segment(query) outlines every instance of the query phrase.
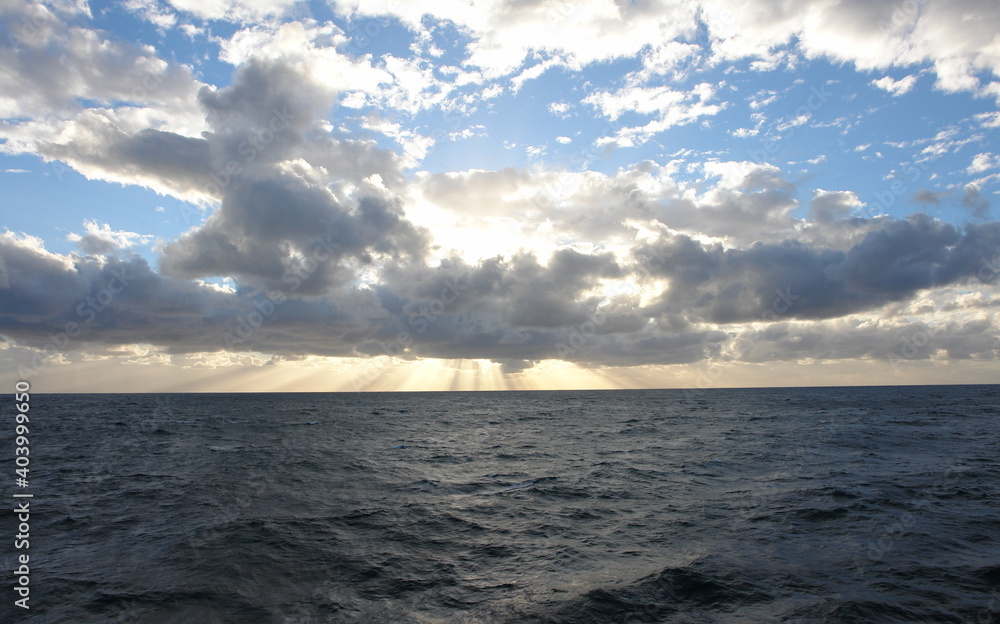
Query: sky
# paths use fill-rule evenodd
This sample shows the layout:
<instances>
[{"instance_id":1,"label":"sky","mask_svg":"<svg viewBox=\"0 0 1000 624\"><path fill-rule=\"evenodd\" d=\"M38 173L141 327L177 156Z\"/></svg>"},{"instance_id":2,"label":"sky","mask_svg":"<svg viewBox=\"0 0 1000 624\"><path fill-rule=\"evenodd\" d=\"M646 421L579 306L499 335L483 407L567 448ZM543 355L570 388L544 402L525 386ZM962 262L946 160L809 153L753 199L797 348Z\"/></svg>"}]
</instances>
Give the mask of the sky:
<instances>
[{"instance_id":1,"label":"sky","mask_svg":"<svg viewBox=\"0 0 1000 624\"><path fill-rule=\"evenodd\" d=\"M1000 356L1000 221L1000 14L993 0L648 0L299 1L295 0L0 0L0 376L7 387L24 378L36 392L375 391L858 385L997 382Z\"/></svg>"}]
</instances>

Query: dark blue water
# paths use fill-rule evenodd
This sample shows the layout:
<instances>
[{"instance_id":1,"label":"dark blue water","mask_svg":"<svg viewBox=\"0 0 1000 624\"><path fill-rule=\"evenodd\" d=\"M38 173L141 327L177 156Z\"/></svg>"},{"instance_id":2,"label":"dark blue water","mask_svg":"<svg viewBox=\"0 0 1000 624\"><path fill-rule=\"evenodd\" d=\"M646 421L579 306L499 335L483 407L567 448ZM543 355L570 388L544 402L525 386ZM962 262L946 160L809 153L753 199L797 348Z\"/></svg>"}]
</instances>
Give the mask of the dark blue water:
<instances>
[{"instance_id":1,"label":"dark blue water","mask_svg":"<svg viewBox=\"0 0 1000 624\"><path fill-rule=\"evenodd\" d=\"M52 395L32 397L32 610L13 608L12 575L3 589L2 621L42 623L413 623L1000 622L1000 386L510 393L171 395ZM7 513L1 526L6 570L13 571L13 518ZM4 427L2 468L13 483L12 427Z\"/></svg>"}]
</instances>

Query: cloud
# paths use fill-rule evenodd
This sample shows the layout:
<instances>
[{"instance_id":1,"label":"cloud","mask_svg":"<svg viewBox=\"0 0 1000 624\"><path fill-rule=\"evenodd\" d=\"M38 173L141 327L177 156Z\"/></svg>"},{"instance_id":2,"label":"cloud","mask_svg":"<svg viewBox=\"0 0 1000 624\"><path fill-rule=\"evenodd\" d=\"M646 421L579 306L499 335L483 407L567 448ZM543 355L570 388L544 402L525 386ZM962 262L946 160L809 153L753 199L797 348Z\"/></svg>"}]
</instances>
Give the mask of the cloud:
<instances>
[{"instance_id":1,"label":"cloud","mask_svg":"<svg viewBox=\"0 0 1000 624\"><path fill-rule=\"evenodd\" d=\"M824 224L833 224L845 221L852 213L863 205L855 193L848 191L827 191L820 189L814 191L812 200L810 204L810 220Z\"/></svg>"},{"instance_id":2,"label":"cloud","mask_svg":"<svg viewBox=\"0 0 1000 624\"><path fill-rule=\"evenodd\" d=\"M980 123L982 128L993 128L1000 127L1000 111L994 112L982 113L974 115L974 118Z\"/></svg>"},{"instance_id":3,"label":"cloud","mask_svg":"<svg viewBox=\"0 0 1000 624\"><path fill-rule=\"evenodd\" d=\"M776 101L778 97L778 92L771 90L761 90L754 95L753 99L750 100L749 105L752 110L758 110L767 106Z\"/></svg>"},{"instance_id":4,"label":"cloud","mask_svg":"<svg viewBox=\"0 0 1000 624\"><path fill-rule=\"evenodd\" d=\"M970 174L976 174L991 170L1000 168L1000 157L990 153L978 153L973 159L966 171Z\"/></svg>"},{"instance_id":5,"label":"cloud","mask_svg":"<svg viewBox=\"0 0 1000 624\"><path fill-rule=\"evenodd\" d=\"M474 2L455 5L423 1L396 3L389 0L366 2L351 0L335 3L341 14L370 16L393 15L418 34L426 31L425 17L440 23L449 22L468 38L466 65L481 68L486 79L507 76L518 70L533 51L573 69L601 61L638 56L645 46L649 46L643 60L649 75L660 75L703 53L716 62L773 58L777 53L793 64L799 55L851 63L863 71L929 63L937 77L936 86L946 91L980 89L977 72L998 72L1000 56L991 42L1000 24L990 0L931 0L919 3L871 3L860 0L834 3L818 0L793 3L770 0L749 4L732 0L716 0L693 3L665 0L639 4L614 4L597 0L580 3L549 0L533 3ZM686 43L703 23L709 36L707 51ZM911 86L909 76L893 86L900 94ZM785 47L793 47L796 53L786 54ZM563 27L552 30L554 20Z\"/></svg>"},{"instance_id":6,"label":"cloud","mask_svg":"<svg viewBox=\"0 0 1000 624\"><path fill-rule=\"evenodd\" d=\"M129 133L118 124L113 114L105 111L84 111L73 120L71 132L63 133L63 143L48 142L40 149L46 157L63 161L89 178L145 186L163 194L167 194L196 203L203 203L214 197L214 183L210 175L213 169L209 143L204 139L148 128Z\"/></svg>"},{"instance_id":7,"label":"cloud","mask_svg":"<svg viewBox=\"0 0 1000 624\"><path fill-rule=\"evenodd\" d=\"M655 115L655 119L642 126L625 127L616 130L613 136L599 139L597 144L613 144L619 147L631 147L644 143L657 134L674 126L689 124L703 117L714 116L725 108L725 103L709 104L716 90L707 83L700 83L689 91L678 91L666 86L655 87L639 85L628 86L614 92L598 91L586 97L583 101L594 107L610 120L615 121L625 112L647 115Z\"/></svg>"},{"instance_id":8,"label":"cloud","mask_svg":"<svg viewBox=\"0 0 1000 624\"><path fill-rule=\"evenodd\" d=\"M872 360L885 362L895 370L909 362L925 360L949 360L954 361L966 359L995 360L999 355L995 338L998 327L987 317L970 320L951 320L935 326L903 320L882 320L863 317L849 317L830 321L805 323L776 323L760 331L747 331L736 338L728 355L734 361L751 362L843 360L854 361Z\"/></svg>"},{"instance_id":9,"label":"cloud","mask_svg":"<svg viewBox=\"0 0 1000 624\"><path fill-rule=\"evenodd\" d=\"M979 85L974 73L983 71L996 73L1000 65L1000 55L990 46L999 21L989 1L962 2L957 0L934 0L918 3L871 3L855 0L849 2L829 3L818 0L788 4L775 0L747 5L731 0L710 3L711 9L704 12L712 43L713 54L723 59L732 60L747 57L767 57L774 49L797 40L797 48L810 58L823 57L836 61L853 63L858 69L867 70L931 63L937 78L937 87L946 90L976 90Z\"/></svg>"},{"instance_id":10,"label":"cloud","mask_svg":"<svg viewBox=\"0 0 1000 624\"><path fill-rule=\"evenodd\" d=\"M947 192L935 191L924 189L918 189L911 199L912 202L916 203L932 205L940 205L943 198L949 194Z\"/></svg>"},{"instance_id":11,"label":"cloud","mask_svg":"<svg viewBox=\"0 0 1000 624\"><path fill-rule=\"evenodd\" d=\"M8 120L0 126L0 151L11 154L36 154L47 160L60 160L90 177L129 184L145 184L155 190L198 201L198 189L188 184L174 185L146 169L156 158L155 140L164 128L190 142L204 127L204 118L197 104L197 92L206 85L194 78L189 67L160 60L151 48L108 39L106 33L70 23L65 15L55 13L36 3L16 4L19 11L5 12L2 18L14 34L25 24L33 26L29 34L14 36L12 47L0 47L0 116ZM138 156L142 162L119 161L111 152L122 149L121 157Z\"/></svg>"},{"instance_id":12,"label":"cloud","mask_svg":"<svg viewBox=\"0 0 1000 624\"><path fill-rule=\"evenodd\" d=\"M157 274L142 260L50 254L36 238L0 235L0 255L4 276L0 331L27 345L44 345L51 333L74 321L84 329L72 344L122 345L139 343L156 345L172 353L251 350L281 355L378 356L520 360L564 359L590 365L670 364L719 358L750 362L801 358L885 357L912 328L892 306L906 305L921 296L978 279L983 259L1000 247L1000 223L985 223L958 229L923 215L904 220L885 220L868 229L859 241L844 250L792 240L732 247L667 232L634 247L624 259L611 252L585 253L564 248L544 262L527 252L470 263L451 257L432 267L415 261L382 266L379 281L366 287L345 279L320 291L286 283L276 288L230 290ZM936 344L959 357L996 357L995 350L980 340L997 329L990 317L967 317L993 304L982 295L953 308ZM861 313L871 314L891 331L876 331ZM339 257L332 253L316 262L337 264Z\"/></svg>"},{"instance_id":13,"label":"cloud","mask_svg":"<svg viewBox=\"0 0 1000 624\"><path fill-rule=\"evenodd\" d=\"M268 310L268 322L288 333L269 345L277 351L294 350L311 341L315 351L331 355L351 352L342 335L353 332L363 335L368 325L367 317L378 315L378 305L362 293L345 293L335 304L328 300L292 301L278 305L259 294L231 292L211 285L157 275L142 258L100 258L92 256L63 256L43 251L38 240L7 234L0 235L0 256L6 277L0 302L0 334L17 337L20 344L41 348L49 345L64 353L99 350L104 346L142 343L161 346L169 353L190 353L220 351L226 347L225 334L236 335L242 322L262 309ZM230 346L251 345L259 338L252 336L246 340L239 339ZM317 340L317 326L323 326L323 339ZM267 330L260 329L260 338L267 338Z\"/></svg>"},{"instance_id":14,"label":"cloud","mask_svg":"<svg viewBox=\"0 0 1000 624\"><path fill-rule=\"evenodd\" d=\"M289 11L303 0L166 0L175 10L188 13L202 20L227 20L241 22L247 22L260 21L275 16L279 16Z\"/></svg>"},{"instance_id":15,"label":"cloud","mask_svg":"<svg viewBox=\"0 0 1000 624\"><path fill-rule=\"evenodd\" d=\"M871 85L888 92L894 97L898 97L904 95L913 89L916 83L917 75L909 75L901 79L895 80L888 76L872 81Z\"/></svg>"},{"instance_id":16,"label":"cloud","mask_svg":"<svg viewBox=\"0 0 1000 624\"><path fill-rule=\"evenodd\" d=\"M177 15L160 5L158 0L127 0L124 4L126 9L161 29L168 29L174 27L177 22Z\"/></svg>"},{"instance_id":17,"label":"cloud","mask_svg":"<svg viewBox=\"0 0 1000 624\"><path fill-rule=\"evenodd\" d=\"M554 115L562 117L566 117L569 110L571 106L567 103L563 102L553 102L548 105L548 110Z\"/></svg>"},{"instance_id":18,"label":"cloud","mask_svg":"<svg viewBox=\"0 0 1000 624\"><path fill-rule=\"evenodd\" d=\"M980 192L978 188L975 184L969 184L964 188L961 200L962 206L969 210L973 217L980 219L984 219L988 216L990 205L989 201Z\"/></svg>"},{"instance_id":19,"label":"cloud","mask_svg":"<svg viewBox=\"0 0 1000 624\"><path fill-rule=\"evenodd\" d=\"M427 28L425 19L440 23L451 23L467 37L465 66L480 69L485 80L510 75L520 69L532 51L543 52L563 66L576 69L598 61L637 55L650 42L659 48L662 43L693 34L695 30L695 8L684 3L658 2L643 4L616 4L595 0L571 3L560 0L548 0L527 4L483 2L441 4L423 0L400 3L389 0L364 1L350 0L335 3L337 8L344 15L370 16L393 15L414 32L423 33ZM560 28L552 28L552 23L560 23ZM669 50L682 51L670 45Z\"/></svg>"},{"instance_id":20,"label":"cloud","mask_svg":"<svg viewBox=\"0 0 1000 624\"><path fill-rule=\"evenodd\" d=\"M146 244L153 240L153 236L124 231L111 230L109 224L99 224L93 220L84 221L85 234L81 235L72 233L67 236L68 240L76 243L83 252L93 255L103 255L115 253L137 245Z\"/></svg>"},{"instance_id":21,"label":"cloud","mask_svg":"<svg viewBox=\"0 0 1000 624\"><path fill-rule=\"evenodd\" d=\"M71 24L39 3L17 3L0 18L16 45L0 47L0 118L31 118L41 111L49 115L68 116L81 109L79 100L88 100L107 106L123 102L164 112L193 101L195 93L203 85L193 78L188 68L160 60L151 49L120 41L109 40L103 32Z\"/></svg>"},{"instance_id":22,"label":"cloud","mask_svg":"<svg viewBox=\"0 0 1000 624\"><path fill-rule=\"evenodd\" d=\"M212 130L205 134L204 146L213 164L202 173L222 203L204 224L163 247L160 266L166 274L190 278L224 275L274 290L293 280L319 244L327 261L300 280L304 292L323 292L353 280L359 267L348 268L348 264L368 265L385 256L418 260L424 252L427 236L404 219L397 200L383 183L399 177L397 156L364 141L339 140L311 134L336 95L324 84L283 61L252 61L239 70L232 85L216 91L203 90L199 97ZM337 176L363 182L329 186Z\"/></svg>"},{"instance_id":23,"label":"cloud","mask_svg":"<svg viewBox=\"0 0 1000 624\"><path fill-rule=\"evenodd\" d=\"M728 249L719 244L703 245L684 235L667 236L636 251L637 256L656 258L659 266L650 273L670 280L670 285L650 311L662 316L680 315L690 322L734 323L759 319L784 292L786 313L790 318L815 319L832 318L909 299L921 290L974 279L981 264L978 259L1000 245L1000 224L969 225L964 233L946 224L918 214L907 220L887 220L847 250L810 246L791 239L780 243L758 243L746 248Z\"/></svg>"}]
</instances>

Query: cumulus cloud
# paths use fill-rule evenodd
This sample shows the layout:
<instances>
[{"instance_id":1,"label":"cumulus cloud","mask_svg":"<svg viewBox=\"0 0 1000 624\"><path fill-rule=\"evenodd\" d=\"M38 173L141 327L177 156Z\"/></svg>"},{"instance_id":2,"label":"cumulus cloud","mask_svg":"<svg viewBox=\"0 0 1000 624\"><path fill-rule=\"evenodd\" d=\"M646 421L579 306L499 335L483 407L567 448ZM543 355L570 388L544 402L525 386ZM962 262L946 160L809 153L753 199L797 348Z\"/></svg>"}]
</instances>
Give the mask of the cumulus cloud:
<instances>
[{"instance_id":1,"label":"cumulus cloud","mask_svg":"<svg viewBox=\"0 0 1000 624\"><path fill-rule=\"evenodd\" d=\"M286 285L273 288L228 290L157 274L141 258L100 260L91 256L68 257L46 252L38 240L6 234L0 240L0 255L5 272L1 330L31 345L71 322L86 326L77 343L122 344L145 342L176 352L249 349L276 354L350 355L534 360L560 358L595 365L692 362L722 356L744 361L806 357L874 357L891 346L908 327L900 319L884 321L897 330L877 332L857 322L858 313L880 314L890 306L913 301L920 293L965 284L981 274L982 258L1000 246L1000 228L995 222L968 226L962 230L922 215L906 220L885 220L846 250L790 240L733 247L668 233L635 247L628 258L562 249L543 264L530 252L470 264L454 257L431 267L417 262L386 265L379 283L365 288L345 280L321 293ZM956 322L942 330L955 344L947 348L966 357L988 357L992 352L974 340L996 330L993 322ZM820 339L802 322L819 320L847 339ZM763 335L750 334L747 323L764 323ZM634 284L611 295L601 285ZM962 309L973 310L991 301L982 297ZM338 263L333 254L316 262Z\"/></svg>"},{"instance_id":2,"label":"cumulus cloud","mask_svg":"<svg viewBox=\"0 0 1000 624\"><path fill-rule=\"evenodd\" d=\"M1000 23L990 1L930 0L926 2L876 3L857 1L833 3L817 0L791 4L774 0L749 4L732 0L706 0L695 3L664 0L639 4L610 3L597 0L581 3L552 0L528 4L481 2L458 4L344 0L335 4L344 15L393 15L416 32L425 32L425 17L457 25L468 36L466 64L483 69L484 77L508 75L519 69L531 51L545 53L568 67L577 68L590 63L637 55L648 45L650 51L644 56L649 73L662 74L687 59L705 53L714 60L769 59L784 46L795 45L806 57L825 57L838 62L849 62L864 70L932 63L938 87L947 90L978 90L977 72L998 72L1000 55L991 43ZM702 53L697 46L684 45L702 22L710 36L709 49ZM891 85L900 94L912 87L910 75ZM559 29L550 28L553 20L561 24Z\"/></svg>"},{"instance_id":3,"label":"cumulus cloud","mask_svg":"<svg viewBox=\"0 0 1000 624\"><path fill-rule=\"evenodd\" d=\"M1000 169L1000 157L990 153L978 153L973 159L966 171L970 174L976 174L996 169Z\"/></svg>"},{"instance_id":4,"label":"cumulus cloud","mask_svg":"<svg viewBox=\"0 0 1000 624\"><path fill-rule=\"evenodd\" d=\"M498 2L436 3L423 0L401 3L386 0L366 1L349 0L335 3L342 14L371 16L392 15L417 32L425 31L425 18L456 24L468 36L466 65L480 69L485 79L509 75L520 68L531 51L547 52L562 65L577 68L594 62L638 54L648 42L663 42L692 34L695 28L695 8L684 3L660 2L641 4L620 4L594 0L573 3L555 0L526 4L515 4ZM560 23L560 28L552 28L552 23Z\"/></svg>"},{"instance_id":5,"label":"cumulus cloud","mask_svg":"<svg viewBox=\"0 0 1000 624\"><path fill-rule=\"evenodd\" d=\"M810 220L824 224L833 224L845 221L849 215L863 205L855 193L848 191L827 191L820 189L814 192L810 207Z\"/></svg>"},{"instance_id":6,"label":"cumulus cloud","mask_svg":"<svg viewBox=\"0 0 1000 624\"><path fill-rule=\"evenodd\" d=\"M651 311L661 315L684 315L691 321L728 323L755 320L771 308L775 298L785 298L785 313L794 318L832 318L910 298L920 290L976 278L980 265L979 257L1000 245L1000 224L969 225L964 233L952 226L918 214L908 220L888 220L846 251L803 244L793 240L770 244L760 243L741 249L725 249L721 244L703 245L684 235L666 237L637 251L637 255L659 259L653 274L667 278L671 282Z\"/></svg>"},{"instance_id":7,"label":"cumulus cloud","mask_svg":"<svg viewBox=\"0 0 1000 624\"><path fill-rule=\"evenodd\" d=\"M311 136L335 96L329 86L281 61L252 61L239 70L232 86L215 91L203 90L199 97L212 130L202 139L213 164L201 175L222 203L204 224L164 247L161 266L167 274L191 278L218 275L230 276L275 289L301 269L301 265L319 243L331 260L304 279L304 292L320 292L354 279L355 271L345 267L349 264L367 265L386 255L420 260L426 244L425 235L403 218L401 208L383 182L398 177L398 157L367 142ZM360 183L326 186L342 176Z\"/></svg>"},{"instance_id":8,"label":"cumulus cloud","mask_svg":"<svg viewBox=\"0 0 1000 624\"><path fill-rule=\"evenodd\" d=\"M189 106L201 84L191 76L190 69L160 60L151 48L108 39L101 31L71 24L63 17L37 2L23 3L8 3L0 17L10 35L9 42L16 45L0 47L0 118L30 118L39 112L67 116L81 109L79 101L84 99L107 105L123 102L167 113L183 114L185 105Z\"/></svg>"},{"instance_id":9,"label":"cumulus cloud","mask_svg":"<svg viewBox=\"0 0 1000 624\"><path fill-rule=\"evenodd\" d=\"M132 232L112 230L109 224L99 224L93 220L85 220L84 225L85 232L83 235L72 233L67 236L68 240L75 242L82 251L88 254L95 255L111 254L137 245L148 244L154 237L150 235L144 235Z\"/></svg>"},{"instance_id":10,"label":"cumulus cloud","mask_svg":"<svg viewBox=\"0 0 1000 624\"><path fill-rule=\"evenodd\" d=\"M174 27L177 22L177 15L165 7L160 4L158 0L126 0L125 4L125 8L147 21L162 29L168 29Z\"/></svg>"},{"instance_id":11,"label":"cumulus cloud","mask_svg":"<svg viewBox=\"0 0 1000 624\"><path fill-rule=\"evenodd\" d=\"M901 79L896 80L888 76L872 81L871 84L876 87L885 91L889 92L892 96L897 97L904 95L913 89L916 83L917 75L909 75Z\"/></svg>"}]
</instances>

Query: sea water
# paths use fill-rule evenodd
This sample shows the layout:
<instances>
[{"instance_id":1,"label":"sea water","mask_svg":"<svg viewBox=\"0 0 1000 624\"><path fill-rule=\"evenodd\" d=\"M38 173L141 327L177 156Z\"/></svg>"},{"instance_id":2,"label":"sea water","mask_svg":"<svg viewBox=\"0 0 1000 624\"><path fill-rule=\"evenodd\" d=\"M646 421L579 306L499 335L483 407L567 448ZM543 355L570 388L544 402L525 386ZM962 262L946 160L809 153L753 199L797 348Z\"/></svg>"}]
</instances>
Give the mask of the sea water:
<instances>
[{"instance_id":1,"label":"sea water","mask_svg":"<svg viewBox=\"0 0 1000 624\"><path fill-rule=\"evenodd\" d=\"M31 410L31 609L14 607L14 516L3 516L5 586L1 611L3 622L202 624L382 623L861 622L1000 622L1000 386L475 393L34 395ZM13 427L2 428L3 467L14 483Z\"/></svg>"}]
</instances>

